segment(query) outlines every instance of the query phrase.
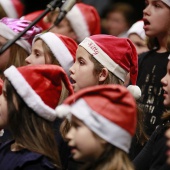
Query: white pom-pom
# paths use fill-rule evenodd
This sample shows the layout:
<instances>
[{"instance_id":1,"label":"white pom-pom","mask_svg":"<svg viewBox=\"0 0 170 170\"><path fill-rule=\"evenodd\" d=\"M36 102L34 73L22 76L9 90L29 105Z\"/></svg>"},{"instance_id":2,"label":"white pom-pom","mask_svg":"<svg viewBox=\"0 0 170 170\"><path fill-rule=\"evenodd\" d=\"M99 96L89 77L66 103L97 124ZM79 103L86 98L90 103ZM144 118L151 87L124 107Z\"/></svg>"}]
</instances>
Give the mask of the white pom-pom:
<instances>
[{"instance_id":1,"label":"white pom-pom","mask_svg":"<svg viewBox=\"0 0 170 170\"><path fill-rule=\"evenodd\" d=\"M4 132L4 130L2 128L0 131L0 136L3 136Z\"/></svg>"},{"instance_id":2,"label":"white pom-pom","mask_svg":"<svg viewBox=\"0 0 170 170\"><path fill-rule=\"evenodd\" d=\"M61 105L58 106L58 108L57 106L55 110L58 117L61 118L67 117L67 118L71 117L68 115L72 114L70 113L71 107L69 105L63 104Z\"/></svg>"},{"instance_id":3,"label":"white pom-pom","mask_svg":"<svg viewBox=\"0 0 170 170\"><path fill-rule=\"evenodd\" d=\"M140 98L141 96L141 91L139 87L135 85L129 85L127 88L134 97L136 100Z\"/></svg>"}]
</instances>

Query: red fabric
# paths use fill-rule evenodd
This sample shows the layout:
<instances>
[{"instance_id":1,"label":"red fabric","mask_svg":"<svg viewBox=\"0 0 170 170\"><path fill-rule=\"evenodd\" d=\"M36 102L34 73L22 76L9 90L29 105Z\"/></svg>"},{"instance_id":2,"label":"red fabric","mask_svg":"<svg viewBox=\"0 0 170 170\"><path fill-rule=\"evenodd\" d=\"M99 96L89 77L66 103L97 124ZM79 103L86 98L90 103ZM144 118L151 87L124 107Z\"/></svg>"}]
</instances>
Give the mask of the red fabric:
<instances>
[{"instance_id":1,"label":"red fabric","mask_svg":"<svg viewBox=\"0 0 170 170\"><path fill-rule=\"evenodd\" d=\"M89 87L79 91L73 95L67 98L64 102L64 104L68 104L70 105L76 101L80 98L83 98L91 108L91 109L95 111L112 122L113 122L127 131L133 136L135 134L136 126L136 117L137 113L136 108L136 103L134 98L130 93L124 86L118 85L100 85L93 87Z\"/></svg>"},{"instance_id":2,"label":"red fabric","mask_svg":"<svg viewBox=\"0 0 170 170\"><path fill-rule=\"evenodd\" d=\"M18 18L20 18L23 14L24 9L24 5L18 0L12 0L12 4L13 2L14 7L16 10L18 14Z\"/></svg>"},{"instance_id":3,"label":"red fabric","mask_svg":"<svg viewBox=\"0 0 170 170\"><path fill-rule=\"evenodd\" d=\"M31 87L40 97L44 102L47 105L54 109L58 104L60 98L62 86L61 83L62 80L68 90L70 95L73 94L73 90L69 80L64 70L60 67L56 65L38 65L36 66L27 66L19 67L18 69L27 82Z\"/></svg>"},{"instance_id":4,"label":"red fabric","mask_svg":"<svg viewBox=\"0 0 170 170\"><path fill-rule=\"evenodd\" d=\"M103 35L102 34L98 35L90 36L89 38L93 40L108 56L116 63L121 67L128 72L130 72L131 81L132 85L136 85L136 83L138 72L138 57L135 46L134 45L129 39L125 38L119 38L114 36L108 35Z\"/></svg>"},{"instance_id":5,"label":"red fabric","mask_svg":"<svg viewBox=\"0 0 170 170\"><path fill-rule=\"evenodd\" d=\"M79 8L82 13L83 17L84 17L86 22L87 22L87 25L89 29L90 35L100 34L101 33L100 18L100 17L97 11L93 6L82 3L77 3L79 4L76 4L78 8Z\"/></svg>"},{"instance_id":6,"label":"red fabric","mask_svg":"<svg viewBox=\"0 0 170 170\"><path fill-rule=\"evenodd\" d=\"M60 34L56 34L61 40L63 42L70 52L73 58L74 63L75 62L76 56L76 51L78 47L76 42L72 39L66 36Z\"/></svg>"},{"instance_id":7,"label":"red fabric","mask_svg":"<svg viewBox=\"0 0 170 170\"><path fill-rule=\"evenodd\" d=\"M23 19L30 21L33 21L39 16L43 13L43 10L38 10L40 11L36 11L31 13L24 16L23 15ZM43 19L43 17L36 25L42 28L43 30L47 30L50 26L50 24L44 22Z\"/></svg>"}]
</instances>

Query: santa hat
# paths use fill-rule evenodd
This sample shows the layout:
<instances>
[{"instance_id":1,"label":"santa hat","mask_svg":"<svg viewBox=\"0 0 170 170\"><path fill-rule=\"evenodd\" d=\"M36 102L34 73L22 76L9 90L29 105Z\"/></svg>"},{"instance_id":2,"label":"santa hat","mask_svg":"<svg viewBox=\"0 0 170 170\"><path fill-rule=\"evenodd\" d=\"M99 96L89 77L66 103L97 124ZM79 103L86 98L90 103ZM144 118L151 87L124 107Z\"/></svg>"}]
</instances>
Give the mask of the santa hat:
<instances>
[{"instance_id":1,"label":"santa hat","mask_svg":"<svg viewBox=\"0 0 170 170\"><path fill-rule=\"evenodd\" d=\"M98 34L100 34L100 17L97 11L93 6L81 3L76 3L78 4L74 5L72 9L67 13L66 17L69 21L75 33L76 33L78 42L80 42L85 38L91 35Z\"/></svg>"},{"instance_id":2,"label":"santa hat","mask_svg":"<svg viewBox=\"0 0 170 170\"><path fill-rule=\"evenodd\" d=\"M160 0L163 2L170 7L170 0Z\"/></svg>"},{"instance_id":3,"label":"santa hat","mask_svg":"<svg viewBox=\"0 0 170 170\"><path fill-rule=\"evenodd\" d=\"M30 23L30 21L18 19L8 18L9 17L5 17L0 20L0 35L5 38L9 40L14 38L27 27ZM41 32L43 30L40 27L34 26L28 30L20 39L16 41L16 45L17 44L23 48L29 53L31 52L31 47L32 41L35 35Z\"/></svg>"},{"instance_id":4,"label":"santa hat","mask_svg":"<svg viewBox=\"0 0 170 170\"><path fill-rule=\"evenodd\" d=\"M21 17L20 19L22 19L30 21L34 21L34 20L38 18L36 17L38 17L45 11L43 10L37 10L39 11L35 11L30 13L26 15ZM35 24L40 27L44 30L48 30L46 29L50 28L50 24L46 22L44 22L43 18L38 22Z\"/></svg>"},{"instance_id":5,"label":"santa hat","mask_svg":"<svg viewBox=\"0 0 170 170\"><path fill-rule=\"evenodd\" d=\"M47 45L50 49L57 60L63 68L67 74L68 75L70 75L69 68L74 64L75 60L76 53L77 47L77 43L72 39L68 37L63 35L57 34L50 32L45 32L47 33L39 34L34 38L33 43L35 42L37 38L39 38L43 40Z\"/></svg>"},{"instance_id":6,"label":"santa hat","mask_svg":"<svg viewBox=\"0 0 170 170\"><path fill-rule=\"evenodd\" d=\"M19 1L21 0L0 0L0 4L4 10L8 17L13 18L18 18L22 16L24 9L24 5Z\"/></svg>"},{"instance_id":7,"label":"santa hat","mask_svg":"<svg viewBox=\"0 0 170 170\"><path fill-rule=\"evenodd\" d=\"M130 73L130 80L132 85L129 88L129 89L137 100L141 95L141 91L138 86L136 86L137 77L138 73L138 57L135 46L133 44L129 39L117 37L110 35L98 34L100 35L95 35L85 38L79 45L86 49L94 58L111 72L117 77L124 82L128 73Z\"/></svg>"},{"instance_id":8,"label":"santa hat","mask_svg":"<svg viewBox=\"0 0 170 170\"><path fill-rule=\"evenodd\" d=\"M62 89L62 81L69 92L69 94L73 94L73 90L67 75L66 74L64 70L60 67L56 65L40 65L34 66L36 65L32 66L25 66L17 68L14 66L12 66L5 70L4 73L5 76L10 82L17 92L19 96L23 99L26 104L40 116L50 121L54 121L56 117L56 114L55 109L58 104L61 95Z\"/></svg>"},{"instance_id":9,"label":"santa hat","mask_svg":"<svg viewBox=\"0 0 170 170\"><path fill-rule=\"evenodd\" d=\"M143 20L139 20L141 21L138 21L132 25L130 29L128 30L127 35L129 36L131 34L137 34L141 39L145 40L146 38L145 32L143 28L144 24Z\"/></svg>"},{"instance_id":10,"label":"santa hat","mask_svg":"<svg viewBox=\"0 0 170 170\"><path fill-rule=\"evenodd\" d=\"M81 90L66 99L63 104L57 107L56 111L59 117L66 116L68 114L72 114L82 121L86 125L95 133L102 138L113 145L121 149L126 152L129 150L131 142L132 136L134 135L136 128L136 103L133 97L125 87L120 85L97 85L99 86L89 87Z\"/></svg>"}]
</instances>

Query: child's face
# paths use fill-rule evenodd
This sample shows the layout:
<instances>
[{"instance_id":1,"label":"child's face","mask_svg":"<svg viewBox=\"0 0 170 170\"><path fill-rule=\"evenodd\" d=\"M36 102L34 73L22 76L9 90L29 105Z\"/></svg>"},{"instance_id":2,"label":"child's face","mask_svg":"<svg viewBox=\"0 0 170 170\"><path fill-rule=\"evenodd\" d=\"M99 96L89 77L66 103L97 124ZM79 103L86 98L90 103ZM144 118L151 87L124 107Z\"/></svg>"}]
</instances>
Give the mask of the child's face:
<instances>
[{"instance_id":1,"label":"child's face","mask_svg":"<svg viewBox=\"0 0 170 170\"><path fill-rule=\"evenodd\" d=\"M74 116L72 116L72 126L68 133L67 133L66 137L68 140L68 144L71 149L71 153L74 160L86 162L92 162L98 159L100 156L104 151L105 146L106 142L102 139L97 136L81 121Z\"/></svg>"},{"instance_id":2,"label":"child's face","mask_svg":"<svg viewBox=\"0 0 170 170\"><path fill-rule=\"evenodd\" d=\"M0 55L0 71L4 71L6 69L6 65L8 64L10 57L10 48L8 48L5 52ZM6 39L1 36L0 37L0 48L2 48L2 46L8 41Z\"/></svg>"},{"instance_id":3,"label":"child's face","mask_svg":"<svg viewBox=\"0 0 170 170\"><path fill-rule=\"evenodd\" d=\"M3 85L2 94L0 96L0 129L2 129L7 126L8 114L7 104L6 91L5 82Z\"/></svg>"},{"instance_id":4,"label":"child's face","mask_svg":"<svg viewBox=\"0 0 170 170\"><path fill-rule=\"evenodd\" d=\"M98 78L99 80L98 76L95 76L93 70L94 72L94 64L90 59L90 55L83 47L79 46L76 52L76 60L72 67L70 69L71 74L70 76L72 80L72 83L74 91L77 92L77 91L86 87L93 86L93 85L97 85L99 81Z\"/></svg>"},{"instance_id":5,"label":"child's face","mask_svg":"<svg viewBox=\"0 0 170 170\"><path fill-rule=\"evenodd\" d=\"M47 56L47 53L46 55L42 45L42 40L39 40L35 41L35 42L32 47L32 51L31 53L25 60L27 64L51 64L50 57ZM48 57L45 57L46 56Z\"/></svg>"},{"instance_id":6,"label":"child's face","mask_svg":"<svg viewBox=\"0 0 170 170\"><path fill-rule=\"evenodd\" d=\"M144 26L145 34L150 37L155 37L160 38L167 35L170 25L170 8L167 7L162 1L158 0L147 0L146 3L147 6L146 7L143 12Z\"/></svg>"},{"instance_id":7,"label":"child's face","mask_svg":"<svg viewBox=\"0 0 170 170\"><path fill-rule=\"evenodd\" d=\"M145 41L142 39L136 34L130 34L128 38L133 42L136 48L138 55L149 50L147 46Z\"/></svg>"},{"instance_id":8,"label":"child's face","mask_svg":"<svg viewBox=\"0 0 170 170\"><path fill-rule=\"evenodd\" d=\"M116 36L121 35L119 34L123 33L128 30L129 27L127 21L126 22L125 18L121 12L120 12L114 11L116 12L110 12L112 13L108 14L106 22L107 26L106 24L106 28L109 34Z\"/></svg>"},{"instance_id":9,"label":"child's face","mask_svg":"<svg viewBox=\"0 0 170 170\"><path fill-rule=\"evenodd\" d=\"M163 102L166 107L170 107L170 62L169 60L167 67L167 71L166 75L162 78L161 82L163 86L164 93L163 97L164 95L164 101Z\"/></svg>"}]
</instances>

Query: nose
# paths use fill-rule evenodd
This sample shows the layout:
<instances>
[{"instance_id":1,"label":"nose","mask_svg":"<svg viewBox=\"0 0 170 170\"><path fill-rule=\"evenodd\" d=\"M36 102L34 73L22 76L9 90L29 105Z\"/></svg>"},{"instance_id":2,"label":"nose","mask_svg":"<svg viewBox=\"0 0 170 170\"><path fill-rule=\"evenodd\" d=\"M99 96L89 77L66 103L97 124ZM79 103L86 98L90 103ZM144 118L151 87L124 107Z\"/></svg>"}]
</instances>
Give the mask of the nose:
<instances>
[{"instance_id":1,"label":"nose","mask_svg":"<svg viewBox=\"0 0 170 170\"><path fill-rule=\"evenodd\" d=\"M74 74L75 73L74 68L75 62L70 68L69 70L71 74Z\"/></svg>"},{"instance_id":2,"label":"nose","mask_svg":"<svg viewBox=\"0 0 170 170\"><path fill-rule=\"evenodd\" d=\"M163 86L166 85L167 85L166 76L166 74L161 80L161 82Z\"/></svg>"},{"instance_id":3,"label":"nose","mask_svg":"<svg viewBox=\"0 0 170 170\"><path fill-rule=\"evenodd\" d=\"M148 7L147 5L143 11L143 16L145 16L150 14L150 6L148 4Z\"/></svg>"},{"instance_id":4,"label":"nose","mask_svg":"<svg viewBox=\"0 0 170 170\"><path fill-rule=\"evenodd\" d=\"M25 61L27 65L31 64L30 57L29 55L25 60Z\"/></svg>"}]
</instances>

